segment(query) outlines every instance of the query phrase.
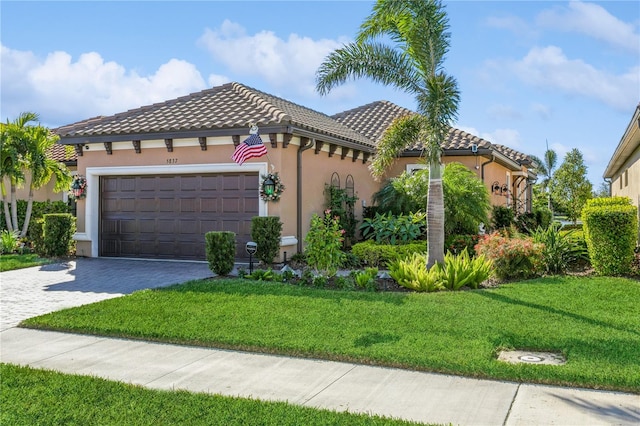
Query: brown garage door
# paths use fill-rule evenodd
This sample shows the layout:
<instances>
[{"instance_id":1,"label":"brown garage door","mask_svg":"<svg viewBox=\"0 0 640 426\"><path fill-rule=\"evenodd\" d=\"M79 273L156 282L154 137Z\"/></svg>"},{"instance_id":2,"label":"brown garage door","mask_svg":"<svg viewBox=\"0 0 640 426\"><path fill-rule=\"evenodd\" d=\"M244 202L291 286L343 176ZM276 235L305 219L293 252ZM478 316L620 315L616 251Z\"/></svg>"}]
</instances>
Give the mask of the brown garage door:
<instances>
[{"instance_id":1,"label":"brown garage door","mask_svg":"<svg viewBox=\"0 0 640 426\"><path fill-rule=\"evenodd\" d=\"M100 179L101 194L100 219L100 256L173 259L206 260L204 234L209 231L231 231L236 233L236 257L245 258L245 245L250 238L251 218L258 215L258 174L224 173L226 174L150 176L105 176Z\"/></svg>"}]
</instances>

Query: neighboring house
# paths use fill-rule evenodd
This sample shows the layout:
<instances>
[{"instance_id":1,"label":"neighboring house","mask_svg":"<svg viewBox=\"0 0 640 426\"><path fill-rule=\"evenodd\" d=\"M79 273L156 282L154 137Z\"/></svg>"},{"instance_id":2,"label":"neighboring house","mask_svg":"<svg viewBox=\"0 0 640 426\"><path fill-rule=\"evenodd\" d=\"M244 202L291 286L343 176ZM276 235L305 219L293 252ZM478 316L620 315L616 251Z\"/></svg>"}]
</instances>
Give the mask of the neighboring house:
<instances>
[{"instance_id":1,"label":"neighboring house","mask_svg":"<svg viewBox=\"0 0 640 426\"><path fill-rule=\"evenodd\" d=\"M382 131L398 113L411 112L386 102L372 104L332 117L237 83L230 83L183 97L106 117L97 117L55 129L63 144L73 145L78 156L78 173L86 175L88 185L87 198L78 201L77 254L81 256L105 256L204 260L203 233L214 230L234 231L237 237L237 257L246 258L245 245L250 239L251 218L257 215L279 216L283 224L282 250L291 255L301 250L313 213L322 214L325 203L325 185L338 184L364 201L356 204L356 216L362 216L362 207L381 186L371 178L368 166ZM496 181L495 203L527 204L527 184L531 178L524 165L526 156L457 130L451 130L446 160L458 160L477 170L489 187ZM238 165L231 158L237 145L248 139L251 124L256 124L269 154ZM258 195L262 177L277 171L286 189L278 202L266 202ZM417 148L406 152L389 176L395 175L417 161L420 152ZM370 114L376 105L383 105L380 118ZM364 118L361 125L353 118L360 114Z\"/></svg>"},{"instance_id":2,"label":"neighboring house","mask_svg":"<svg viewBox=\"0 0 640 426\"><path fill-rule=\"evenodd\" d=\"M55 177L52 177L51 181L47 184L34 192L34 201L61 201L68 202L68 191L54 192L55 182ZM77 165L75 152L69 153L64 145L56 143L48 153L49 157L66 165L69 170L74 174ZM29 187L28 187L30 176L27 171L25 178L25 182L16 190L16 198L19 200L27 200L29 195ZM5 181L5 187L8 193L10 187L8 177Z\"/></svg>"},{"instance_id":3,"label":"neighboring house","mask_svg":"<svg viewBox=\"0 0 640 426\"><path fill-rule=\"evenodd\" d=\"M634 205L637 207L640 215L640 104L638 104L628 125L616 149L615 150L603 175L604 179L610 183L610 192L612 196L620 196L629 197ZM639 240L640 238L640 228L639 230Z\"/></svg>"}]
</instances>

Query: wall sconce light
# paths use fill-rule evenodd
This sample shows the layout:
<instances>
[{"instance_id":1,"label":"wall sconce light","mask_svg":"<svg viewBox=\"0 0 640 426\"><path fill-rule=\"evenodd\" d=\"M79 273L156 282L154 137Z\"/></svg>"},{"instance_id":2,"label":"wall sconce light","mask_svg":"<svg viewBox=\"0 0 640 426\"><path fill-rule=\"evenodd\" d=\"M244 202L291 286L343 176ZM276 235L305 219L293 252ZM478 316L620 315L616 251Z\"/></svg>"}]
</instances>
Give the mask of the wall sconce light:
<instances>
[{"instance_id":1,"label":"wall sconce light","mask_svg":"<svg viewBox=\"0 0 640 426\"><path fill-rule=\"evenodd\" d=\"M500 195L501 191L501 189L500 185L498 181L494 181L492 184L491 189L494 194L499 195Z\"/></svg>"},{"instance_id":2,"label":"wall sconce light","mask_svg":"<svg viewBox=\"0 0 640 426\"><path fill-rule=\"evenodd\" d=\"M501 188L501 195L506 196L507 196L509 191L508 188L507 184L503 184Z\"/></svg>"},{"instance_id":3,"label":"wall sconce light","mask_svg":"<svg viewBox=\"0 0 640 426\"><path fill-rule=\"evenodd\" d=\"M275 190L275 183L271 177L266 177L268 178L263 181L263 191L265 195L270 196L274 194Z\"/></svg>"}]
</instances>

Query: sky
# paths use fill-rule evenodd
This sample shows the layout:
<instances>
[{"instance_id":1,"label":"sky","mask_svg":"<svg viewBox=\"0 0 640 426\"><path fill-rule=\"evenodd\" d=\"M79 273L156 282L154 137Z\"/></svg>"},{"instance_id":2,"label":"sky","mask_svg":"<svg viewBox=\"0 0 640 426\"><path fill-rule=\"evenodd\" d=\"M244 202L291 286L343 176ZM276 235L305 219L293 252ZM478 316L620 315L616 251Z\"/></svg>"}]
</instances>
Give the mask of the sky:
<instances>
[{"instance_id":1,"label":"sky","mask_svg":"<svg viewBox=\"0 0 640 426\"><path fill-rule=\"evenodd\" d=\"M0 119L13 121L23 111L37 112L43 125L52 128L100 115L109 115L177 97L234 81L330 115L376 101L386 100L415 111L415 99L404 92L363 79L351 80L322 97L315 90L315 71L330 52L353 40L361 23L372 12L372 1L65 1L0 1ZM605 169L640 100L640 1L444 1L451 32L450 48L443 66L446 72L456 78L461 95L457 119L453 126L496 143L542 158L547 147L557 152L560 165L568 151L577 148L582 153L594 190L600 187Z\"/></svg>"}]
</instances>

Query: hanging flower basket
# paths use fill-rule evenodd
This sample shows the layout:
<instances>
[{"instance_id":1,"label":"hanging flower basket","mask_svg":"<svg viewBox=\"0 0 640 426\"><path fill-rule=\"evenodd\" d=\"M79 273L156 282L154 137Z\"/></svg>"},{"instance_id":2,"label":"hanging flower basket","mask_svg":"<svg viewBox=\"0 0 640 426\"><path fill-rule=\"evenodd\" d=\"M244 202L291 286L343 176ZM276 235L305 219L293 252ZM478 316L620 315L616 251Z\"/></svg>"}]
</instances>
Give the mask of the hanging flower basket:
<instances>
[{"instance_id":1,"label":"hanging flower basket","mask_svg":"<svg viewBox=\"0 0 640 426\"><path fill-rule=\"evenodd\" d=\"M276 172L274 173L270 173L266 175L262 175L262 183L260 186L260 197L265 201L270 201L277 202L280 198L285 188L285 187L282 183L278 173Z\"/></svg>"},{"instance_id":2,"label":"hanging flower basket","mask_svg":"<svg viewBox=\"0 0 640 426\"><path fill-rule=\"evenodd\" d=\"M69 196L74 199L78 200L79 199L83 199L86 197L87 187L87 183L86 179L84 175L75 175L72 181L70 188L70 192Z\"/></svg>"}]
</instances>

